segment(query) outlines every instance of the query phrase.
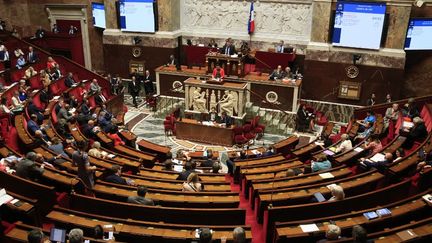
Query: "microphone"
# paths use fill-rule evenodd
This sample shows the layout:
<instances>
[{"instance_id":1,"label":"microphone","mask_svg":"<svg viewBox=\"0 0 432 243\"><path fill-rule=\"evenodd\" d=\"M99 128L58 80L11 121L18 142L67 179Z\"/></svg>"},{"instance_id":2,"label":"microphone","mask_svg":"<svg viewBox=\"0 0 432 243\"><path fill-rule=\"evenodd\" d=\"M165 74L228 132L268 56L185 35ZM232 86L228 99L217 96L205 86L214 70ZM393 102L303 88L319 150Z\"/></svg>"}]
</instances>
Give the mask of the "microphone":
<instances>
[{"instance_id":1,"label":"microphone","mask_svg":"<svg viewBox=\"0 0 432 243\"><path fill-rule=\"evenodd\" d=\"M271 193L270 202L268 206L269 210L271 208L273 208L273 200L274 188L274 184L277 172L274 172L274 174L272 182L272 186Z\"/></svg>"}]
</instances>

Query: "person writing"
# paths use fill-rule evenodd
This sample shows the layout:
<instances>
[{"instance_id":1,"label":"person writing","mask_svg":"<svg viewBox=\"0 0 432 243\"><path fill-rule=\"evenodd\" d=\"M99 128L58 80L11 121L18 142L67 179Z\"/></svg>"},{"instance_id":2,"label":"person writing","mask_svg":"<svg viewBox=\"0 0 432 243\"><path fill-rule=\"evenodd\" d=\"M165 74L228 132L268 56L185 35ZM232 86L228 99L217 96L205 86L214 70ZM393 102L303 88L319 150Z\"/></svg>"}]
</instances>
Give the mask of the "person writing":
<instances>
[{"instance_id":1,"label":"person writing","mask_svg":"<svg viewBox=\"0 0 432 243\"><path fill-rule=\"evenodd\" d=\"M215 80L221 81L223 80L225 75L224 70L219 64L217 64L213 71L212 75L212 79Z\"/></svg>"}]
</instances>

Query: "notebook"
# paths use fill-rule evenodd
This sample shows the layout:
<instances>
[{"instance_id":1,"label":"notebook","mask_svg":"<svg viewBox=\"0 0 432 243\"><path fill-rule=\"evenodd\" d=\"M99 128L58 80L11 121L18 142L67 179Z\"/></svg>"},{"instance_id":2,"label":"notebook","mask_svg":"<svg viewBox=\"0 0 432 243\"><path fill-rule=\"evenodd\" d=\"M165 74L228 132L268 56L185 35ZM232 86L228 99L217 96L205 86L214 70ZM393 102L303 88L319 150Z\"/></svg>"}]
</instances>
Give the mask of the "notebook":
<instances>
[{"instance_id":1,"label":"notebook","mask_svg":"<svg viewBox=\"0 0 432 243\"><path fill-rule=\"evenodd\" d=\"M364 217L369 220L373 219L378 218L378 214L376 212L373 211L369 212L363 213Z\"/></svg>"},{"instance_id":2,"label":"notebook","mask_svg":"<svg viewBox=\"0 0 432 243\"><path fill-rule=\"evenodd\" d=\"M379 215L377 216L383 217L391 215L391 211L389 209L385 208L381 209L376 210L376 213Z\"/></svg>"},{"instance_id":3,"label":"notebook","mask_svg":"<svg viewBox=\"0 0 432 243\"><path fill-rule=\"evenodd\" d=\"M325 173L323 173L319 174L320 177L324 179L328 179L333 178L335 177L331 174L333 173L327 172Z\"/></svg>"},{"instance_id":4,"label":"notebook","mask_svg":"<svg viewBox=\"0 0 432 243\"><path fill-rule=\"evenodd\" d=\"M333 151L329 150L325 150L323 153L327 155L331 156L335 154Z\"/></svg>"},{"instance_id":5,"label":"notebook","mask_svg":"<svg viewBox=\"0 0 432 243\"><path fill-rule=\"evenodd\" d=\"M406 241L417 237L417 234L410 229L407 229L409 230L405 230L397 233L395 234L400 237L403 240L401 241Z\"/></svg>"},{"instance_id":6,"label":"notebook","mask_svg":"<svg viewBox=\"0 0 432 243\"><path fill-rule=\"evenodd\" d=\"M301 228L303 232L308 233L308 232L312 232L319 231L319 229L317 225L315 224L307 224L305 225L300 225Z\"/></svg>"}]
</instances>

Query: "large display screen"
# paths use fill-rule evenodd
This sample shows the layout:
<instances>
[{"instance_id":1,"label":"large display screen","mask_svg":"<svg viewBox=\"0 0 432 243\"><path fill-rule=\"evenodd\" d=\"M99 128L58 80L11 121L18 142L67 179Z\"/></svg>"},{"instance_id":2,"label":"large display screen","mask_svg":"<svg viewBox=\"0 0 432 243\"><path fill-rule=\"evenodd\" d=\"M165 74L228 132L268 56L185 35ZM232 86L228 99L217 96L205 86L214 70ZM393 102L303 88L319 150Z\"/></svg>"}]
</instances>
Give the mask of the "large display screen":
<instances>
[{"instance_id":1,"label":"large display screen","mask_svg":"<svg viewBox=\"0 0 432 243\"><path fill-rule=\"evenodd\" d=\"M432 50L432 18L427 19L412 19L410 20L407 32L405 44L405 50Z\"/></svg>"},{"instance_id":2,"label":"large display screen","mask_svg":"<svg viewBox=\"0 0 432 243\"><path fill-rule=\"evenodd\" d=\"M92 9L93 23L95 27L104 28L105 30L106 26L105 13L105 8L103 3L92 3Z\"/></svg>"},{"instance_id":3,"label":"large display screen","mask_svg":"<svg viewBox=\"0 0 432 243\"><path fill-rule=\"evenodd\" d=\"M386 3L359 2L352 2L338 1L336 5L332 44L335 46L359 48L372 49L378 49L380 48L386 10Z\"/></svg>"},{"instance_id":4,"label":"large display screen","mask_svg":"<svg viewBox=\"0 0 432 243\"><path fill-rule=\"evenodd\" d=\"M154 0L120 0L119 4L120 20L120 29L123 31L140 32L144 32L151 33L155 32L155 23L154 4Z\"/></svg>"}]
</instances>

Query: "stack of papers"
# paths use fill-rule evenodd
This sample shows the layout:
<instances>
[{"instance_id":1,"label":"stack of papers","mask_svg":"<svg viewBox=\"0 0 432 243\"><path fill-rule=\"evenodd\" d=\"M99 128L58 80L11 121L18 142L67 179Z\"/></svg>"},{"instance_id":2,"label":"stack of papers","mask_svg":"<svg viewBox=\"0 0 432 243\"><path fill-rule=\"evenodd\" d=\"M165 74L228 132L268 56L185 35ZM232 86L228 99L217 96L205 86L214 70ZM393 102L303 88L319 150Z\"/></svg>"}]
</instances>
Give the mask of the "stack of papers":
<instances>
[{"instance_id":1,"label":"stack of papers","mask_svg":"<svg viewBox=\"0 0 432 243\"><path fill-rule=\"evenodd\" d=\"M333 178L335 177L331 174L333 173L327 172L325 173L323 173L319 174L320 177L324 179L328 179Z\"/></svg>"},{"instance_id":2,"label":"stack of papers","mask_svg":"<svg viewBox=\"0 0 432 243\"><path fill-rule=\"evenodd\" d=\"M357 152L358 152L358 153L363 151L364 149L360 147L358 147L353 150Z\"/></svg>"},{"instance_id":3,"label":"stack of papers","mask_svg":"<svg viewBox=\"0 0 432 243\"><path fill-rule=\"evenodd\" d=\"M9 202L13 200L13 197L7 194L5 189L4 188L0 190L0 206Z\"/></svg>"},{"instance_id":4,"label":"stack of papers","mask_svg":"<svg viewBox=\"0 0 432 243\"><path fill-rule=\"evenodd\" d=\"M430 206L432 206L432 196L431 194L427 194L421 197L426 201L426 203Z\"/></svg>"},{"instance_id":5,"label":"stack of papers","mask_svg":"<svg viewBox=\"0 0 432 243\"><path fill-rule=\"evenodd\" d=\"M214 126L214 123L211 121L203 121L202 124L208 126Z\"/></svg>"},{"instance_id":6,"label":"stack of papers","mask_svg":"<svg viewBox=\"0 0 432 243\"><path fill-rule=\"evenodd\" d=\"M333 151L329 150L325 150L323 153L327 155L331 156L335 154Z\"/></svg>"},{"instance_id":7,"label":"stack of papers","mask_svg":"<svg viewBox=\"0 0 432 243\"><path fill-rule=\"evenodd\" d=\"M300 225L301 228L303 232L308 233L308 232L312 232L319 231L319 229L316 224L308 224L304 225Z\"/></svg>"},{"instance_id":8,"label":"stack of papers","mask_svg":"<svg viewBox=\"0 0 432 243\"><path fill-rule=\"evenodd\" d=\"M174 171L178 172L182 172L183 170L183 166L179 165L174 165Z\"/></svg>"},{"instance_id":9,"label":"stack of papers","mask_svg":"<svg viewBox=\"0 0 432 243\"><path fill-rule=\"evenodd\" d=\"M257 150L255 149L251 151L254 155L260 154L261 153Z\"/></svg>"},{"instance_id":10,"label":"stack of papers","mask_svg":"<svg viewBox=\"0 0 432 243\"><path fill-rule=\"evenodd\" d=\"M108 154L107 157L111 159L115 157L115 155L113 154Z\"/></svg>"},{"instance_id":11,"label":"stack of papers","mask_svg":"<svg viewBox=\"0 0 432 243\"><path fill-rule=\"evenodd\" d=\"M376 154L372 157L368 160L370 160L374 162L384 161L385 159L385 155L381 153L378 153Z\"/></svg>"}]
</instances>

